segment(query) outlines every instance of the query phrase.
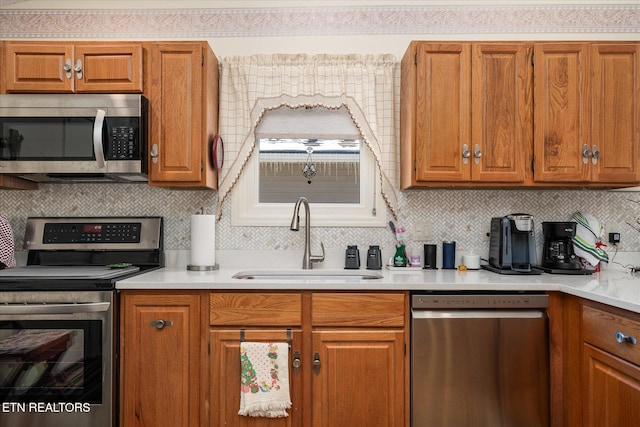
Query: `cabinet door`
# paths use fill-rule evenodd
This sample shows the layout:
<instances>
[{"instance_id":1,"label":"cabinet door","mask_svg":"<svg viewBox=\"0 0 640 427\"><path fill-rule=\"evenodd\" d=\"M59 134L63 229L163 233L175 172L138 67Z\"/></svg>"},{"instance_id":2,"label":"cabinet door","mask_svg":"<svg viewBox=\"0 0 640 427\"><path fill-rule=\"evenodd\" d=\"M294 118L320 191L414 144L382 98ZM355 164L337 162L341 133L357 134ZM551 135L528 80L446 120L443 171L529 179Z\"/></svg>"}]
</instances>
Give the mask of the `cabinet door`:
<instances>
[{"instance_id":1,"label":"cabinet door","mask_svg":"<svg viewBox=\"0 0 640 427\"><path fill-rule=\"evenodd\" d=\"M210 354L211 386L209 391L211 404L210 419L210 427L226 426L233 427L287 427L304 425L301 418L303 410L302 398L302 377L301 368L294 368L293 363L294 355L303 353L299 345L303 342L300 328L291 331L292 348L289 352L289 382L292 407L288 410L289 416L284 418L267 418L242 416L238 415L240 404L240 329L230 329L220 330L212 329L210 333L211 356ZM287 342L287 337L284 329L247 329L244 333L245 341L270 342Z\"/></svg>"},{"instance_id":2,"label":"cabinet door","mask_svg":"<svg viewBox=\"0 0 640 427\"><path fill-rule=\"evenodd\" d=\"M138 43L118 43L106 45L78 45L75 49L74 66L78 64L82 74L74 73L76 80L76 92L109 93L142 93L143 88L142 45Z\"/></svg>"},{"instance_id":3,"label":"cabinet door","mask_svg":"<svg viewBox=\"0 0 640 427\"><path fill-rule=\"evenodd\" d=\"M472 144L471 148L472 180L477 181L510 182L522 182L525 178L525 162L527 150L532 140L532 67L531 62L532 46L528 44L514 44L473 44L472 81Z\"/></svg>"},{"instance_id":4,"label":"cabinet door","mask_svg":"<svg viewBox=\"0 0 640 427\"><path fill-rule=\"evenodd\" d=\"M74 89L74 81L72 68L73 54L73 44L57 44L17 43L5 42L4 63L5 89L7 93L72 93ZM66 66L69 71L65 71Z\"/></svg>"},{"instance_id":5,"label":"cabinet door","mask_svg":"<svg viewBox=\"0 0 640 427\"><path fill-rule=\"evenodd\" d=\"M150 184L167 182L200 183L204 171L203 155L205 156L202 131L203 103L203 48L201 43L152 43L151 48L150 87L151 117L150 146Z\"/></svg>"},{"instance_id":6,"label":"cabinet door","mask_svg":"<svg viewBox=\"0 0 640 427\"><path fill-rule=\"evenodd\" d=\"M200 427L202 397L200 381L202 331L200 311L200 297L196 294L159 294L122 292L121 360L121 421L123 427ZM159 320L164 321L165 326L160 328Z\"/></svg>"},{"instance_id":7,"label":"cabinet door","mask_svg":"<svg viewBox=\"0 0 640 427\"><path fill-rule=\"evenodd\" d=\"M468 181L470 177L470 158L465 157L465 146L469 154L471 149L470 125L471 55L471 44L450 43L442 44L419 43L417 47L416 99L415 130L415 165L417 182L444 181Z\"/></svg>"},{"instance_id":8,"label":"cabinet door","mask_svg":"<svg viewBox=\"0 0 640 427\"><path fill-rule=\"evenodd\" d=\"M635 43L625 44L613 44L595 43L591 50L593 80L592 81L592 114L591 119L592 151L595 158L597 152L601 153L593 166L592 180L596 182L625 182L632 183L640 181L640 105L640 45Z\"/></svg>"},{"instance_id":9,"label":"cabinet door","mask_svg":"<svg viewBox=\"0 0 640 427\"><path fill-rule=\"evenodd\" d=\"M403 332L387 330L347 330L341 331L322 330L313 332L313 361L305 357L305 362L314 364L314 370L312 374L312 421L313 427L356 426L405 426L404 408L405 396L404 378L405 374L404 361L405 349Z\"/></svg>"},{"instance_id":10,"label":"cabinet door","mask_svg":"<svg viewBox=\"0 0 640 427\"><path fill-rule=\"evenodd\" d=\"M588 44L576 43L541 43L535 45L534 88L535 105L534 110L535 127L534 138L534 180L549 182L580 182L589 180L591 157L583 157L583 152L590 149L589 126L589 105Z\"/></svg>"},{"instance_id":11,"label":"cabinet door","mask_svg":"<svg viewBox=\"0 0 640 427\"><path fill-rule=\"evenodd\" d=\"M613 427L637 425L640 418L640 367L627 362L588 344L583 345L585 377L586 381L584 387L583 422L585 427Z\"/></svg>"}]
</instances>

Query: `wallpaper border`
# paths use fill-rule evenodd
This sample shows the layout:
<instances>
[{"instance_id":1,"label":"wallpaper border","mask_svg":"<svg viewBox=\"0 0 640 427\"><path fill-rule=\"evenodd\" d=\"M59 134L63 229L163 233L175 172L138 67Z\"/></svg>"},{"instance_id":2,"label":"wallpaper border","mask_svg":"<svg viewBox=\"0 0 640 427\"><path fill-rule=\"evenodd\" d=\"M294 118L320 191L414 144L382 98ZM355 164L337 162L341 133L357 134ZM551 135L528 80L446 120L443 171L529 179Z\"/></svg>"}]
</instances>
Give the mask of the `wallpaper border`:
<instances>
[{"instance_id":1,"label":"wallpaper border","mask_svg":"<svg viewBox=\"0 0 640 427\"><path fill-rule=\"evenodd\" d=\"M612 5L473 6L339 7L158 10L0 10L0 38L37 38L41 37L74 38L82 37L105 38L134 37L138 39L150 39L167 36L178 37L254 37L277 36L333 35L435 34L586 33L640 33L640 5Z\"/></svg>"}]
</instances>

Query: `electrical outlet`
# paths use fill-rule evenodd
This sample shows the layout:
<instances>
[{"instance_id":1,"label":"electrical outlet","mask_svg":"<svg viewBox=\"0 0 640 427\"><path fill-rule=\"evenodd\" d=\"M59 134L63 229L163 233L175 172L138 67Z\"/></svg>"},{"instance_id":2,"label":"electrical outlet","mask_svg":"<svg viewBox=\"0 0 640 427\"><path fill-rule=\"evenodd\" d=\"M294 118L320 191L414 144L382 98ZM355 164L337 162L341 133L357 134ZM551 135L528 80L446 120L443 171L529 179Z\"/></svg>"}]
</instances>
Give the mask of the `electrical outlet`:
<instances>
[{"instance_id":1,"label":"electrical outlet","mask_svg":"<svg viewBox=\"0 0 640 427\"><path fill-rule=\"evenodd\" d=\"M482 241L485 242L489 242L490 240L490 222L484 222L482 228Z\"/></svg>"},{"instance_id":2,"label":"electrical outlet","mask_svg":"<svg viewBox=\"0 0 640 427\"><path fill-rule=\"evenodd\" d=\"M413 224L413 236L415 241L427 241L432 239L432 227L430 223L424 222L417 222Z\"/></svg>"}]
</instances>

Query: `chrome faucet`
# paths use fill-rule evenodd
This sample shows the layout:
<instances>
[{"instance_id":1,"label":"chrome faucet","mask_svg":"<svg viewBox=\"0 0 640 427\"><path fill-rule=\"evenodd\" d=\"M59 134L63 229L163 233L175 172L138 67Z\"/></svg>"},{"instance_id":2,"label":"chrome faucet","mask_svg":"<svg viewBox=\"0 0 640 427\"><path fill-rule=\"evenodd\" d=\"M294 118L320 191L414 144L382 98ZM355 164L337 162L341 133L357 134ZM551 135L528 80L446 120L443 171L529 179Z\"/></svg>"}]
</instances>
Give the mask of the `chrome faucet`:
<instances>
[{"instance_id":1,"label":"chrome faucet","mask_svg":"<svg viewBox=\"0 0 640 427\"><path fill-rule=\"evenodd\" d=\"M322 256L315 255L311 255L310 246L310 210L308 200L304 197L300 197L296 203L294 209L293 217L291 223L290 229L293 231L299 231L300 216L299 215L300 205L303 204L305 209L305 242L302 269L313 269L313 262L322 262L325 258L325 250L322 242L320 243L322 251Z\"/></svg>"}]
</instances>

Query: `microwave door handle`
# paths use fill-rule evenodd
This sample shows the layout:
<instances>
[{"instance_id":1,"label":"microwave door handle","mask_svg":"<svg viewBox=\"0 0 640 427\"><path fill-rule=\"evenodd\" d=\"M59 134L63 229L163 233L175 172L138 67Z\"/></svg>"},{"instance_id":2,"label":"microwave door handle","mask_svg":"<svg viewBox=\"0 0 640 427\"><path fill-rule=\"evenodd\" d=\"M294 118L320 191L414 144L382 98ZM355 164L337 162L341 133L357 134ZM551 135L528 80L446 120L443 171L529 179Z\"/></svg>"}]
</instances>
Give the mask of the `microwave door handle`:
<instances>
[{"instance_id":1,"label":"microwave door handle","mask_svg":"<svg viewBox=\"0 0 640 427\"><path fill-rule=\"evenodd\" d=\"M100 168L104 168L106 164L103 147L103 131L104 121L106 114L105 110L98 109L96 115L93 130L93 140L94 154L96 159L97 167Z\"/></svg>"},{"instance_id":2,"label":"microwave door handle","mask_svg":"<svg viewBox=\"0 0 640 427\"><path fill-rule=\"evenodd\" d=\"M98 302L96 303L76 303L58 304L54 303L44 304L0 304L0 315L26 315L49 314L71 314L78 313L101 312L109 311L110 306L110 302Z\"/></svg>"}]
</instances>

